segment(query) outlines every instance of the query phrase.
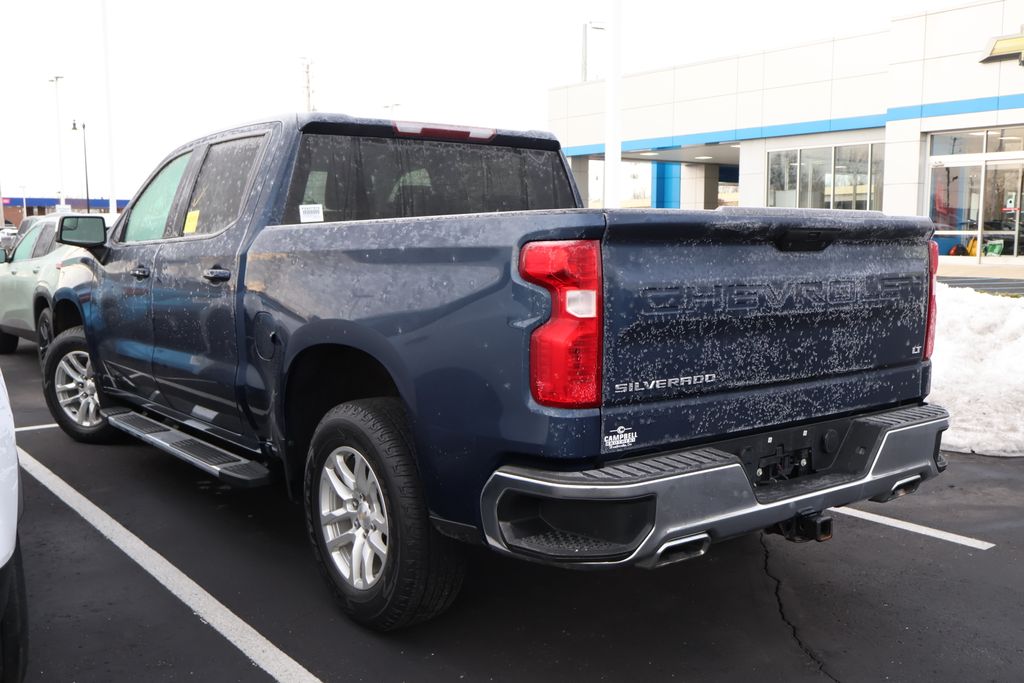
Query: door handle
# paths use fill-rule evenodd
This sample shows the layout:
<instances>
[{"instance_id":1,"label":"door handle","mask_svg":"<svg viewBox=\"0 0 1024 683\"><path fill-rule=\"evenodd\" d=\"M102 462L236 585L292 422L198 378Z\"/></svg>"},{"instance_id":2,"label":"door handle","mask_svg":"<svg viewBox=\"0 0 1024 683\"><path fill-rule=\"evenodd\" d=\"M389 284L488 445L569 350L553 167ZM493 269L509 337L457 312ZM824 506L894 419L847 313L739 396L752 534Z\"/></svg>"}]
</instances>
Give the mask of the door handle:
<instances>
[{"instance_id":1,"label":"door handle","mask_svg":"<svg viewBox=\"0 0 1024 683\"><path fill-rule=\"evenodd\" d=\"M204 271L202 275L203 278L211 282L223 282L229 280L231 276L231 271L226 269L218 268L212 268Z\"/></svg>"},{"instance_id":2,"label":"door handle","mask_svg":"<svg viewBox=\"0 0 1024 683\"><path fill-rule=\"evenodd\" d=\"M32 273L37 275L40 270L40 267L36 267L32 268Z\"/></svg>"},{"instance_id":3,"label":"door handle","mask_svg":"<svg viewBox=\"0 0 1024 683\"><path fill-rule=\"evenodd\" d=\"M130 274L137 279L142 280L150 277L151 271L145 265L139 265L130 271Z\"/></svg>"}]
</instances>

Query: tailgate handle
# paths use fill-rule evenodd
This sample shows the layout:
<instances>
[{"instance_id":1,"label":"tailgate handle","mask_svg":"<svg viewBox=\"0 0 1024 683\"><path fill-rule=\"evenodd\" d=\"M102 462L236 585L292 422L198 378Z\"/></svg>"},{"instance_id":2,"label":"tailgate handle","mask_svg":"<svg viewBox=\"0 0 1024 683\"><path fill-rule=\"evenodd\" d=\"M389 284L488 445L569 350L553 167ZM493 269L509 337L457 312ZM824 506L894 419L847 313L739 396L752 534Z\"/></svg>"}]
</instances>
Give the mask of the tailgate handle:
<instances>
[{"instance_id":1,"label":"tailgate handle","mask_svg":"<svg viewBox=\"0 0 1024 683\"><path fill-rule=\"evenodd\" d=\"M780 251L822 251L838 238L839 230L831 229L821 229L793 228L786 231L774 241L776 246Z\"/></svg>"}]
</instances>

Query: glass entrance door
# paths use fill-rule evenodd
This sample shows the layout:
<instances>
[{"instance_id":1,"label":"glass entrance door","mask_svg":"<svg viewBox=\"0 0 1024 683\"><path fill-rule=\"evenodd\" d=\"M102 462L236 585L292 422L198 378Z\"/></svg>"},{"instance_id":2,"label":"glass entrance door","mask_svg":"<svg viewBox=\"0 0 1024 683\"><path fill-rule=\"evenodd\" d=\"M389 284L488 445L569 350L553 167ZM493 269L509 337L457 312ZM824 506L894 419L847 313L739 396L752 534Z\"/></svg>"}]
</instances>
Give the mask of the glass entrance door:
<instances>
[{"instance_id":1,"label":"glass entrance door","mask_svg":"<svg viewBox=\"0 0 1024 683\"><path fill-rule=\"evenodd\" d=\"M1024 199L1024 125L983 130L968 130L934 133L930 137L928 214L936 225L935 237L942 255L969 256L981 261L984 257L1009 257L1019 260L1024 254L1024 240L1021 211L1021 204Z\"/></svg>"},{"instance_id":2,"label":"glass entrance door","mask_svg":"<svg viewBox=\"0 0 1024 683\"><path fill-rule=\"evenodd\" d=\"M1016 255L1021 253L1021 223L1020 204L1022 196L1024 177L1024 162L1018 161L1008 162L988 162L985 168L985 193L983 207L982 254L987 255Z\"/></svg>"}]
</instances>

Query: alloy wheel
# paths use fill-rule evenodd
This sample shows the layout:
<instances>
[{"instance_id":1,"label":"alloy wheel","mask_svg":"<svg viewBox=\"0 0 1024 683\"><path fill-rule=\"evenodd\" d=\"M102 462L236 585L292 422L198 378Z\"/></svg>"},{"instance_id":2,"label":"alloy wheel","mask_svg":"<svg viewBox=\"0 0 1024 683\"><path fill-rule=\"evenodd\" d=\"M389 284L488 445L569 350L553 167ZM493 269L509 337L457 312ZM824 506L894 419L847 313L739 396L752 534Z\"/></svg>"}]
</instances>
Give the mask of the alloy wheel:
<instances>
[{"instance_id":1,"label":"alloy wheel","mask_svg":"<svg viewBox=\"0 0 1024 683\"><path fill-rule=\"evenodd\" d=\"M99 399L88 353L79 349L67 353L58 363L55 371L54 382L58 403L65 414L82 427L95 427L102 422Z\"/></svg>"},{"instance_id":2,"label":"alloy wheel","mask_svg":"<svg viewBox=\"0 0 1024 683\"><path fill-rule=\"evenodd\" d=\"M387 511L380 485L367 459L357 450L348 446L335 449L327 458L322 469L319 486L319 507L321 530L326 549L340 575L353 588L366 591L377 582L382 574L388 555L389 528Z\"/></svg>"}]
</instances>

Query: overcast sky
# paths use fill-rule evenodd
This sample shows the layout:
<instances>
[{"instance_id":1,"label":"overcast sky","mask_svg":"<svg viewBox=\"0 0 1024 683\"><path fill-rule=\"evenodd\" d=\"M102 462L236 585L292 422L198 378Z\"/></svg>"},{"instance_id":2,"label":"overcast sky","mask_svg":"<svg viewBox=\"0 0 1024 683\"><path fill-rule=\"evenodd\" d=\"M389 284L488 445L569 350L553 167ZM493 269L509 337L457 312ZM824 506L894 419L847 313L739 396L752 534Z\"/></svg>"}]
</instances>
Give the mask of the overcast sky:
<instances>
[{"instance_id":1,"label":"overcast sky","mask_svg":"<svg viewBox=\"0 0 1024 683\"><path fill-rule=\"evenodd\" d=\"M305 107L303 57L312 62L313 104L317 110L380 117L389 116L388 105L398 104L393 118L513 128L547 128L547 89L580 80L582 25L607 17L607 1L547 0L444 2L393 0L385 2L305 1L228 3L188 0L159 3L107 0L115 194L128 199L156 164L177 145L219 128ZM100 0L56 1L4 0L0 15L0 188L5 196L56 196L62 181L65 196L84 197L82 136L71 130L72 120L86 123L91 196L108 196L111 178L104 71L103 8ZM885 29L890 18L962 3L934 0L859 0L855 3L811 1L773 2L754 1L702 2L624 0L622 18L622 71L629 73ZM601 33L592 31L591 70L603 71ZM52 77L59 74L60 120ZM64 163L58 164L58 134Z\"/></svg>"}]
</instances>

